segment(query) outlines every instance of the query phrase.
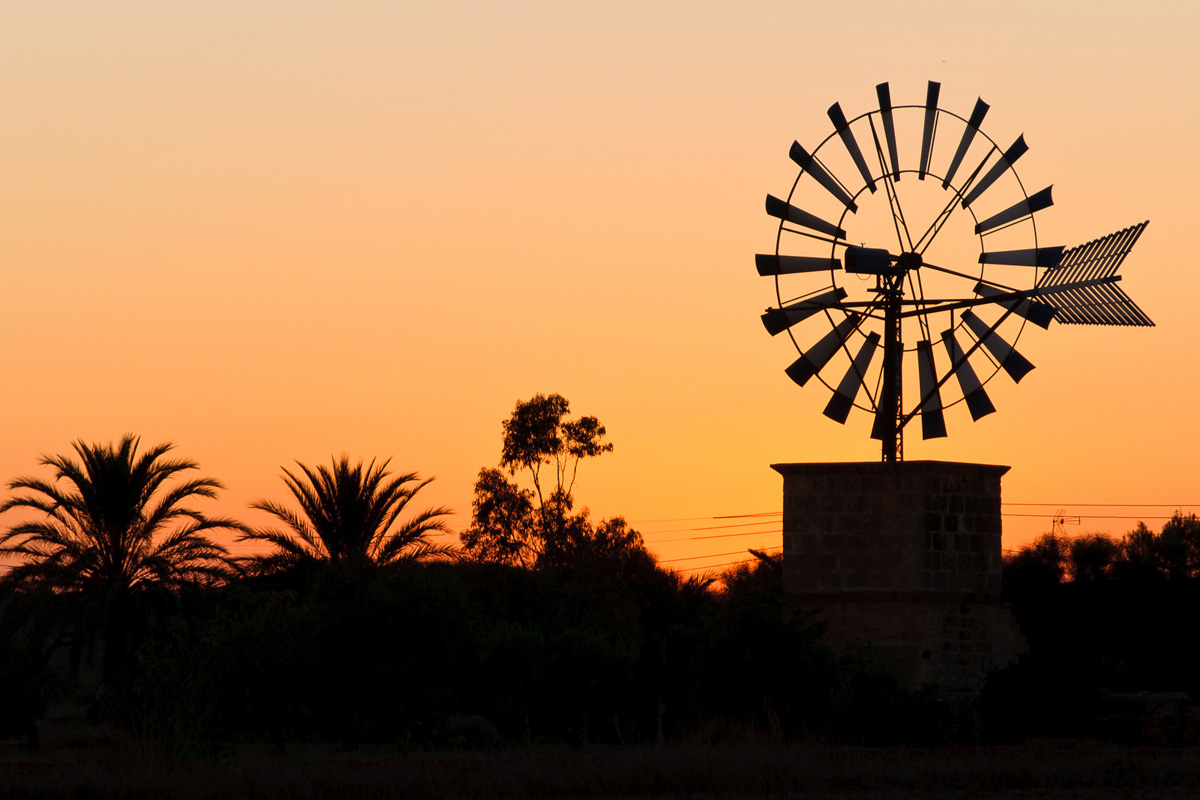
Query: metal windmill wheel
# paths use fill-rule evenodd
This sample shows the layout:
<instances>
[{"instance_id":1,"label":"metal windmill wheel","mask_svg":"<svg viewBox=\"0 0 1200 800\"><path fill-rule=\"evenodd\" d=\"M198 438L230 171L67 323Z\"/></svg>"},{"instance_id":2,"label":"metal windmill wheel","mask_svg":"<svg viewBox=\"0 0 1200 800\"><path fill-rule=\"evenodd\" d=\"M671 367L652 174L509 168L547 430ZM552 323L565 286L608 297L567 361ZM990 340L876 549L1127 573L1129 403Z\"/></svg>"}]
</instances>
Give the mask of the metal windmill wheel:
<instances>
[{"instance_id":1,"label":"metal windmill wheel","mask_svg":"<svg viewBox=\"0 0 1200 800\"><path fill-rule=\"evenodd\" d=\"M980 129L990 106L979 99L967 118L939 106L940 84L929 81L924 104L893 106L887 82L876 86L878 107L849 120L837 102L827 110L834 129L811 153L796 141L789 155L801 169L785 200L768 194L766 212L779 220L775 252L755 256L758 272L775 280L777 305L761 316L770 335L788 334L800 356L785 371L801 387L815 378L833 393L823 413L842 424L856 407L874 415L871 436L881 440L884 462L903 459L903 431L919 416L923 439L946 436L944 409L962 403L975 421L996 410L984 386L1001 371L1018 383L1034 366L1014 347L1027 324L1048 328L1050 323L1148 326L1154 324L1119 287L1116 271L1148 223L1144 222L1078 247L1044 246L1039 241L1035 216L1053 205L1050 186L1028 194L1014 166L1027 149L1023 135L1004 148Z\"/></svg>"}]
</instances>

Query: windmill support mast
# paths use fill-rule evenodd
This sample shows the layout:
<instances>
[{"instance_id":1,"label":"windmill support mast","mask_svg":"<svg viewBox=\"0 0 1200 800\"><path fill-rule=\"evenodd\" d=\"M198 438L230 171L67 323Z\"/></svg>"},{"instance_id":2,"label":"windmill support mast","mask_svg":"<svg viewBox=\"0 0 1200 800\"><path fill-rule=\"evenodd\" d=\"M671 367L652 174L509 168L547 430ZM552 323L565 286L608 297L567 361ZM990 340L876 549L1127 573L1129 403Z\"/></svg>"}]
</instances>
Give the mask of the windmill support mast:
<instances>
[{"instance_id":1,"label":"windmill support mast","mask_svg":"<svg viewBox=\"0 0 1200 800\"><path fill-rule=\"evenodd\" d=\"M881 440L882 463L895 463L903 460L903 442L901 416L903 343L901 339L900 311L904 277L902 273L898 275L879 275L876 290L884 300L884 354L882 380L873 435Z\"/></svg>"}]
</instances>

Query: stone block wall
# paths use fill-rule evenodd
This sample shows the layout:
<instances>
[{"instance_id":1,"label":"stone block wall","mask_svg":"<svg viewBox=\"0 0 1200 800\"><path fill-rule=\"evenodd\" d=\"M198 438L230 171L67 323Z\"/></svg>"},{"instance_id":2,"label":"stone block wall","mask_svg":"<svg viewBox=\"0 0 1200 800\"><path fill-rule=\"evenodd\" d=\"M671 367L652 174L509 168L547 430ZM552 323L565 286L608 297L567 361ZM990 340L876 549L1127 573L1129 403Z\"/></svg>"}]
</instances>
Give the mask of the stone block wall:
<instances>
[{"instance_id":1,"label":"stone block wall","mask_svg":"<svg viewBox=\"0 0 1200 800\"><path fill-rule=\"evenodd\" d=\"M792 604L821 611L829 641L836 649L868 644L889 664L903 685L913 688L933 682L950 692L975 692L989 672L1011 663L1025 647L1010 612L1000 606L1001 566L1000 480L1007 466L920 461L892 464L874 463L773 464L784 477L783 539L784 551L784 586Z\"/></svg>"}]
</instances>

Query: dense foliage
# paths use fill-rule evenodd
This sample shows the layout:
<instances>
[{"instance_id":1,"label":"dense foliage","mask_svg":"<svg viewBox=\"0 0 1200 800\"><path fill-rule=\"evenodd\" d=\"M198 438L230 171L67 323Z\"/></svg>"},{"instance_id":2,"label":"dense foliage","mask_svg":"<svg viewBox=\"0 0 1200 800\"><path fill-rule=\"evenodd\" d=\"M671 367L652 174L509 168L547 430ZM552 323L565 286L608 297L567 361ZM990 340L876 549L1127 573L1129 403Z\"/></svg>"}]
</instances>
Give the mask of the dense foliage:
<instances>
[{"instance_id":1,"label":"dense foliage","mask_svg":"<svg viewBox=\"0 0 1200 800\"><path fill-rule=\"evenodd\" d=\"M985 698L986 718L996 735L1006 737L1044 734L1136 739L1147 732L1132 729L1132 722L1113 713L1119 699L1135 694L1196 699L1200 694L1200 642L1194 628L1200 616L1200 522L1195 515L1175 514L1156 534L1142 522L1121 538L1095 532L1072 538L1058 533L1046 534L1004 559L1004 599L1011 604L1031 650L1017 666L993 678ZM1157 737L1166 741L1200 734L1185 720L1174 720Z\"/></svg>"},{"instance_id":2,"label":"dense foliage","mask_svg":"<svg viewBox=\"0 0 1200 800\"><path fill-rule=\"evenodd\" d=\"M74 445L78 458L46 457L57 481L20 477L4 510L27 512L0 537L6 553L23 560L0 579L0 679L9 690L0 726L37 744L37 719L51 703L76 702L168 756L232 741L269 742L281 750L296 742L389 743L400 749L487 748L546 741L574 744L799 740L880 744L1016 739L1036 735L1141 736L1106 711L1106 698L1147 691L1194 697L1200 690L1200 660L1191 626L1200 611L1200 520L1178 514L1157 533L1141 525L1122 538L1049 534L1005 558L1005 593L1032 649L1018 665L993 676L976 706L949 706L935 689L907 694L865 653L828 652L811 610L790 607L783 593L781 555L762 552L721 574L688 576L662 567L620 516L593 524L586 509L575 512L571 493L579 460L611 450L596 418L568 419L565 399L539 396L517 407L506 425L501 469L480 471L475 515L460 552L433 546L428 536L443 529L444 508L412 512L408 502L429 481L343 458L284 477L299 511L267 500L256 503L286 527L249 530L233 520L207 517L190 505L220 488L213 479L178 479L194 462L167 459L168 444L140 454L133 436L112 445ZM259 557L234 561L204 533L220 528L272 546ZM517 485L521 472L535 488Z\"/></svg>"}]
</instances>

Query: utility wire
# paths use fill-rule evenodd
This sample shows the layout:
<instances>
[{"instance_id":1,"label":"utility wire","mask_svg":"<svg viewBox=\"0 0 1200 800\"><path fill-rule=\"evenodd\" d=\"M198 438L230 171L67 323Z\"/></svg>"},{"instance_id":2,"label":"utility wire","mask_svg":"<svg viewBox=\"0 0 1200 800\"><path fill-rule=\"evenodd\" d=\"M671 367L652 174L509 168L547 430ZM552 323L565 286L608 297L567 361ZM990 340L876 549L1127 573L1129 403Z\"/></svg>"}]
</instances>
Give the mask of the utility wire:
<instances>
[{"instance_id":1,"label":"utility wire","mask_svg":"<svg viewBox=\"0 0 1200 800\"><path fill-rule=\"evenodd\" d=\"M673 522L702 521L712 520L733 519L779 515L783 512L757 512L757 513L726 515L721 515L687 518L670 518L651 520L636 520L630 521L630 524L639 524Z\"/></svg>"},{"instance_id":2,"label":"utility wire","mask_svg":"<svg viewBox=\"0 0 1200 800\"><path fill-rule=\"evenodd\" d=\"M721 564L697 567L690 567L682 568L676 571L683 572L698 572L717 569L730 566L750 563L757 559L750 558L738 561L732 561Z\"/></svg>"},{"instance_id":3,"label":"utility wire","mask_svg":"<svg viewBox=\"0 0 1200 800\"><path fill-rule=\"evenodd\" d=\"M691 540L702 540L740 537L756 535L763 535L782 534L782 528L777 530L746 532L731 534L725 534L694 537L690 537Z\"/></svg>"},{"instance_id":4,"label":"utility wire","mask_svg":"<svg viewBox=\"0 0 1200 800\"><path fill-rule=\"evenodd\" d=\"M660 534L695 531L725 529L743 527L749 527L775 524L778 520L765 520L760 522L744 523L731 525L711 526L707 526L650 531L650 533Z\"/></svg>"},{"instance_id":5,"label":"utility wire","mask_svg":"<svg viewBox=\"0 0 1200 800\"><path fill-rule=\"evenodd\" d=\"M680 558L660 560L658 563L672 563L684 561L691 561L722 556L737 555L744 553L744 550L740 550L723 553L717 553L705 555Z\"/></svg>"},{"instance_id":6,"label":"utility wire","mask_svg":"<svg viewBox=\"0 0 1200 800\"><path fill-rule=\"evenodd\" d=\"M1174 516L1146 516L1144 515L1136 516L1098 515L1090 514L1070 514L1069 516L1092 520L1124 520L1128 521L1135 520L1143 521L1148 520L1170 520ZM1001 514L1005 517L1046 518L1047 515L1041 514ZM1056 518L1062 515L1049 515Z\"/></svg>"},{"instance_id":7,"label":"utility wire","mask_svg":"<svg viewBox=\"0 0 1200 800\"><path fill-rule=\"evenodd\" d=\"M1085 504L1004 502L1002 506L1057 508L1063 510L1085 508L1176 508L1200 507L1200 503L1195 504L1137 503L1107 503ZM755 531L687 537L653 542L659 544L750 536L782 534L781 529ZM699 521L761 517L781 516L783 512L756 512L758 513L691 518L679 518L656 520L662 522ZM1087 520L1118 520L1122 521L1169 520L1175 516L1144 516L1073 514ZM700 527L647 532L649 534L712 530L772 524L766 520L762 522ZM705 555L661 560L657 563L676 563L738 554L746 551L736 551L729 553L717 553ZM1001 517L1020 518L1042 518L1059 516L1033 513L1002 513ZM719 565L687 568L682 571L694 571L749 562L753 558Z\"/></svg>"},{"instance_id":8,"label":"utility wire","mask_svg":"<svg viewBox=\"0 0 1200 800\"><path fill-rule=\"evenodd\" d=\"M1054 507L1083 507L1088 508L1111 507L1115 508L1166 507L1173 508L1200 507L1200 504L1193 504L1189 503L1181 504L1173 503L1169 504L1157 503L1143 504L1127 503L1036 503L1002 502L1003 506L1031 506Z\"/></svg>"},{"instance_id":9,"label":"utility wire","mask_svg":"<svg viewBox=\"0 0 1200 800\"><path fill-rule=\"evenodd\" d=\"M1072 508L1200 508L1200 503L1056 503L1004 501L1001 506ZM742 519L757 517L782 516L782 511L725 515L720 515L686 518L671 518L629 521L631 525L652 524L658 523ZM673 530L660 532L677 532ZM680 530L696 530L696 528Z\"/></svg>"}]
</instances>

